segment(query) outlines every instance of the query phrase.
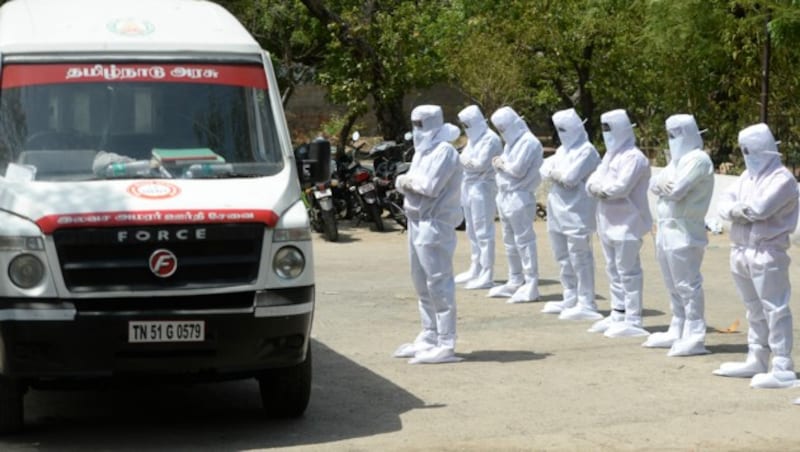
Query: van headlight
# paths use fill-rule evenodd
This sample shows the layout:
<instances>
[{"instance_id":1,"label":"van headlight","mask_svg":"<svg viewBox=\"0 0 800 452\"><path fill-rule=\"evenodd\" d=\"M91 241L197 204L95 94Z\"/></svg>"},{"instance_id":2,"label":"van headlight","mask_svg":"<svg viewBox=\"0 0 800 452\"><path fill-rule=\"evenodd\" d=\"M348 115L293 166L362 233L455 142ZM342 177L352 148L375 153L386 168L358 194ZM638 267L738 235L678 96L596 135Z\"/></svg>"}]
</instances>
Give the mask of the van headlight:
<instances>
[{"instance_id":1,"label":"van headlight","mask_svg":"<svg viewBox=\"0 0 800 452\"><path fill-rule=\"evenodd\" d=\"M34 287L41 283L45 275L45 267L42 261L37 257L31 254L21 254L14 257L11 261L8 268L8 275L13 284L23 289L29 289Z\"/></svg>"},{"instance_id":2,"label":"van headlight","mask_svg":"<svg viewBox=\"0 0 800 452\"><path fill-rule=\"evenodd\" d=\"M293 279L298 277L303 271L305 267L305 259L303 253L297 248L293 246L287 246L278 250L275 255L273 261L273 269L278 276L283 279Z\"/></svg>"}]
</instances>

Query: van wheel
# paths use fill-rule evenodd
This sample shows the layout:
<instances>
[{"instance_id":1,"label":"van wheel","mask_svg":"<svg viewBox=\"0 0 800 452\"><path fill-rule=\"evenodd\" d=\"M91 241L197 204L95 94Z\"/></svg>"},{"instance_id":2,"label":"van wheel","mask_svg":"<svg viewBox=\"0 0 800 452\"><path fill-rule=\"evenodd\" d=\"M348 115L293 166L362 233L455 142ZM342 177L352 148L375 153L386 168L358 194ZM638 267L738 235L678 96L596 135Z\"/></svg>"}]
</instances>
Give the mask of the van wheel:
<instances>
[{"instance_id":1,"label":"van wheel","mask_svg":"<svg viewBox=\"0 0 800 452\"><path fill-rule=\"evenodd\" d=\"M310 344L304 362L287 368L273 369L261 373L257 378L259 385L263 408L268 416L272 418L296 418L301 416L306 409L310 398L312 375L312 358Z\"/></svg>"},{"instance_id":2,"label":"van wheel","mask_svg":"<svg viewBox=\"0 0 800 452\"><path fill-rule=\"evenodd\" d=\"M24 419L23 400L24 389L19 380L12 378L0 376L0 434L7 434L17 432L22 429Z\"/></svg>"}]
</instances>

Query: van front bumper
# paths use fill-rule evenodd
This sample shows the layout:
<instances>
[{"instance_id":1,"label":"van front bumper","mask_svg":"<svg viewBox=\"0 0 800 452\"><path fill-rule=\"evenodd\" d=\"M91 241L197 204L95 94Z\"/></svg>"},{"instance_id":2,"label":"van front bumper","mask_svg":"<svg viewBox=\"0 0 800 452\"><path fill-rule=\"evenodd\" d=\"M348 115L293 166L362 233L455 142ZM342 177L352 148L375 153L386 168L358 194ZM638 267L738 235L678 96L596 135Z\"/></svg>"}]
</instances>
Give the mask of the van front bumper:
<instances>
[{"instance_id":1,"label":"van front bumper","mask_svg":"<svg viewBox=\"0 0 800 452\"><path fill-rule=\"evenodd\" d=\"M171 376L190 379L207 380L249 377L267 369L291 366L304 361L312 325L314 305L314 286L302 288L271 290L257 292L180 297L128 298L81 301L73 300L42 300L0 299L0 375L31 380L140 376ZM200 342L171 342L133 343L129 341L129 325L130 321L203 321L206 337Z\"/></svg>"}]
</instances>

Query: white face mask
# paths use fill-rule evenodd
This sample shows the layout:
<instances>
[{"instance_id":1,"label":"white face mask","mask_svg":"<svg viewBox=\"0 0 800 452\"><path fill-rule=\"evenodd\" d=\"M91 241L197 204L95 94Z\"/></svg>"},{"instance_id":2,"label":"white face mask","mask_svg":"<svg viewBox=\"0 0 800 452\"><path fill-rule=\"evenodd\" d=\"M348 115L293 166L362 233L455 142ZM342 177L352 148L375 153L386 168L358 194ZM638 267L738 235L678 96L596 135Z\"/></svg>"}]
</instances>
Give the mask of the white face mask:
<instances>
[{"instance_id":1,"label":"white face mask","mask_svg":"<svg viewBox=\"0 0 800 452\"><path fill-rule=\"evenodd\" d=\"M743 154L746 167L749 173L754 176L761 173L776 159L780 159L780 153L770 151L752 152L753 151ZM746 153L746 150L742 151Z\"/></svg>"},{"instance_id":2,"label":"white face mask","mask_svg":"<svg viewBox=\"0 0 800 452\"><path fill-rule=\"evenodd\" d=\"M615 147L615 138L613 133L611 132L603 132L603 137L607 150L613 150Z\"/></svg>"}]
</instances>

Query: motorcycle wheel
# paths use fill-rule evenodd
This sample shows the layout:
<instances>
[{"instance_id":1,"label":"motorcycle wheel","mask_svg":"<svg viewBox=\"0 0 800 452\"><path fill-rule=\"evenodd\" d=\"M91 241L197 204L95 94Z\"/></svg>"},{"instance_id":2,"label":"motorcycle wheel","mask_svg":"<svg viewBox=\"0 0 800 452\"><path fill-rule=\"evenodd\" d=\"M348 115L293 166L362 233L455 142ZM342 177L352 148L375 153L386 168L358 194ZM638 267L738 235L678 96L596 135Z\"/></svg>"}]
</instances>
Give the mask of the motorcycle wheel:
<instances>
[{"instance_id":1,"label":"motorcycle wheel","mask_svg":"<svg viewBox=\"0 0 800 452\"><path fill-rule=\"evenodd\" d=\"M368 205L369 212L371 219L375 224L375 227L378 232L384 232L385 228L382 219L381 213L382 210L377 203Z\"/></svg>"},{"instance_id":2,"label":"motorcycle wheel","mask_svg":"<svg viewBox=\"0 0 800 452\"><path fill-rule=\"evenodd\" d=\"M407 220L403 209L391 201L389 206L391 215L395 222L399 224L403 229L407 229Z\"/></svg>"},{"instance_id":3,"label":"motorcycle wheel","mask_svg":"<svg viewBox=\"0 0 800 452\"><path fill-rule=\"evenodd\" d=\"M334 242L338 241L338 228L335 211L322 211L322 223L323 225L325 238L329 241Z\"/></svg>"}]
</instances>

